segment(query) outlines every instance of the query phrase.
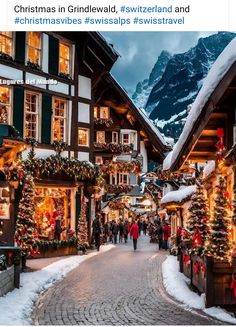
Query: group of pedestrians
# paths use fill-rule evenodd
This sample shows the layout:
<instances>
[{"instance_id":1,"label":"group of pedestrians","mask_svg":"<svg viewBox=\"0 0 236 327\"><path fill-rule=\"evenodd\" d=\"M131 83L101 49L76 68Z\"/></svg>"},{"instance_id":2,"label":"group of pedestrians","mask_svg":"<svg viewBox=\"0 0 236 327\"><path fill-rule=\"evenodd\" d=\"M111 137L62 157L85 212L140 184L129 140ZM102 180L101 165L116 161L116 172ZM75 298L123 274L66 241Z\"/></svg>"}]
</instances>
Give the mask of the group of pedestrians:
<instances>
[{"instance_id":1,"label":"group of pedestrians","mask_svg":"<svg viewBox=\"0 0 236 327\"><path fill-rule=\"evenodd\" d=\"M93 237L96 249L99 251L101 243L105 243L110 242L114 244L121 243L127 243L129 234L133 242L133 246L135 251L137 248L137 240L140 235L142 229L146 236L147 224L143 224L143 222L135 219L132 223L127 220L120 219L118 223L114 220L107 222L102 225L100 219L99 213L94 220L92 225L93 231Z\"/></svg>"},{"instance_id":2,"label":"group of pedestrians","mask_svg":"<svg viewBox=\"0 0 236 327\"><path fill-rule=\"evenodd\" d=\"M169 241L171 234L171 226L166 221L162 222L160 220L156 220L154 224L150 224L148 228L149 234L151 238L151 241L155 242L156 241L158 242L159 250L162 249L163 249L167 250L169 246Z\"/></svg>"}]
</instances>

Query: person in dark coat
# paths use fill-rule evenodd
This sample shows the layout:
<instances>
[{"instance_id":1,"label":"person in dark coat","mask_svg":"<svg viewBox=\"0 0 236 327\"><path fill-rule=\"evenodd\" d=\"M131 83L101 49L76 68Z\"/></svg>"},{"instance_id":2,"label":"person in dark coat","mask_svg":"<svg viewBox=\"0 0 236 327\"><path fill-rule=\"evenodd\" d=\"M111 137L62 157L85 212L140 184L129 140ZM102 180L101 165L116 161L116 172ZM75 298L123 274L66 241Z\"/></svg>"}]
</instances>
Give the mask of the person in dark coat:
<instances>
[{"instance_id":1,"label":"person in dark coat","mask_svg":"<svg viewBox=\"0 0 236 327\"><path fill-rule=\"evenodd\" d=\"M139 235L139 228L137 222L135 221L132 225L132 226L130 230L130 235L131 235L133 239L133 242L134 252L137 248L137 242Z\"/></svg>"},{"instance_id":2,"label":"person in dark coat","mask_svg":"<svg viewBox=\"0 0 236 327\"><path fill-rule=\"evenodd\" d=\"M139 218L138 222L139 234L140 235L141 234L142 226L142 222Z\"/></svg>"},{"instance_id":3,"label":"person in dark coat","mask_svg":"<svg viewBox=\"0 0 236 327\"><path fill-rule=\"evenodd\" d=\"M157 237L159 246L159 250L162 249L163 243L163 229L161 225L160 221L157 222L156 233Z\"/></svg>"},{"instance_id":4,"label":"person in dark coat","mask_svg":"<svg viewBox=\"0 0 236 327\"><path fill-rule=\"evenodd\" d=\"M119 226L119 243L122 243L124 235L124 226L122 221L120 221Z\"/></svg>"},{"instance_id":5,"label":"person in dark coat","mask_svg":"<svg viewBox=\"0 0 236 327\"><path fill-rule=\"evenodd\" d=\"M100 236L102 232L102 229L99 215L97 215L93 222L92 226L93 230L93 235L95 243L95 246L98 252L100 249Z\"/></svg>"},{"instance_id":6,"label":"person in dark coat","mask_svg":"<svg viewBox=\"0 0 236 327\"><path fill-rule=\"evenodd\" d=\"M117 236L119 231L119 227L117 223L116 224L115 220L112 226L112 230L113 240L114 244L117 244Z\"/></svg>"},{"instance_id":7,"label":"person in dark coat","mask_svg":"<svg viewBox=\"0 0 236 327\"><path fill-rule=\"evenodd\" d=\"M129 225L127 219L124 224L124 238L126 244L127 242L128 236L129 230L128 232L129 228Z\"/></svg>"},{"instance_id":8,"label":"person in dark coat","mask_svg":"<svg viewBox=\"0 0 236 327\"><path fill-rule=\"evenodd\" d=\"M108 222L106 222L103 227L104 235L105 243L107 243L109 234L109 229Z\"/></svg>"},{"instance_id":9,"label":"person in dark coat","mask_svg":"<svg viewBox=\"0 0 236 327\"><path fill-rule=\"evenodd\" d=\"M143 224L142 228L143 226L143 231L144 235L146 235L147 229L147 223L144 219Z\"/></svg>"},{"instance_id":10,"label":"person in dark coat","mask_svg":"<svg viewBox=\"0 0 236 327\"><path fill-rule=\"evenodd\" d=\"M167 223L165 223L163 227L163 247L166 251L168 248L168 244L169 232L169 228Z\"/></svg>"}]
</instances>

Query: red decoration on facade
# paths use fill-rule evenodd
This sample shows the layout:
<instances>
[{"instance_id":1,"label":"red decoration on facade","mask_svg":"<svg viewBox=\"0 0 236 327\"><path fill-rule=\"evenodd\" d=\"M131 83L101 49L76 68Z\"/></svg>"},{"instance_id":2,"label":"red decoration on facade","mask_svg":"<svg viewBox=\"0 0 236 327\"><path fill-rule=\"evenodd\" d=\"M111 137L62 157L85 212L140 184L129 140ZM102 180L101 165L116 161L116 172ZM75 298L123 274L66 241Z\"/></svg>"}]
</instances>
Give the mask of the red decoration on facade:
<instances>
[{"instance_id":1,"label":"red decoration on facade","mask_svg":"<svg viewBox=\"0 0 236 327\"><path fill-rule=\"evenodd\" d=\"M199 273L200 270L200 266L198 262L195 262L194 265L193 269L195 274Z\"/></svg>"},{"instance_id":2,"label":"red decoration on facade","mask_svg":"<svg viewBox=\"0 0 236 327\"><path fill-rule=\"evenodd\" d=\"M234 296L236 299L236 280L233 274L231 283L230 287L233 291Z\"/></svg>"},{"instance_id":3,"label":"red decoration on facade","mask_svg":"<svg viewBox=\"0 0 236 327\"><path fill-rule=\"evenodd\" d=\"M187 266L191 265L190 264L190 256L188 255L184 255L183 260L184 264Z\"/></svg>"},{"instance_id":4,"label":"red decoration on facade","mask_svg":"<svg viewBox=\"0 0 236 327\"><path fill-rule=\"evenodd\" d=\"M217 135L219 139L220 140L216 143L217 153L217 158L218 160L222 160L223 158L223 154L226 149L226 148L223 141L224 135L224 129L222 128L218 128L217 131Z\"/></svg>"},{"instance_id":5,"label":"red decoration on facade","mask_svg":"<svg viewBox=\"0 0 236 327\"><path fill-rule=\"evenodd\" d=\"M192 239L194 246L201 246L202 244L202 237L201 233L197 227L196 231L193 236Z\"/></svg>"}]
</instances>

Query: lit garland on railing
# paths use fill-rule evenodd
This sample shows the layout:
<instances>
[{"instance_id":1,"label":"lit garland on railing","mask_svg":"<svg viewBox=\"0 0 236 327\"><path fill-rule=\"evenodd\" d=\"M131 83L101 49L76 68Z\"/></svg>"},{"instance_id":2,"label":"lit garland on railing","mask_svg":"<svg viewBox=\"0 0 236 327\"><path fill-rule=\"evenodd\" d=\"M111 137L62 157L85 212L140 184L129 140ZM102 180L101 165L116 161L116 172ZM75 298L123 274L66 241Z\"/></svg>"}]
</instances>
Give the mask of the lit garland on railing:
<instances>
[{"instance_id":1,"label":"lit garland on railing","mask_svg":"<svg viewBox=\"0 0 236 327\"><path fill-rule=\"evenodd\" d=\"M113 153L128 153L132 152L133 148L133 144L124 144L106 143L99 143L95 142L94 145L95 150L102 150L109 151Z\"/></svg>"},{"instance_id":2,"label":"lit garland on railing","mask_svg":"<svg viewBox=\"0 0 236 327\"><path fill-rule=\"evenodd\" d=\"M94 118L94 124L97 125L106 125L104 126L109 127L113 125L113 121L112 118Z\"/></svg>"},{"instance_id":3,"label":"lit garland on railing","mask_svg":"<svg viewBox=\"0 0 236 327\"><path fill-rule=\"evenodd\" d=\"M131 191L132 187L129 185L106 185L105 188L106 192L111 193L117 193L115 194L123 193L127 193Z\"/></svg>"},{"instance_id":4,"label":"lit garland on railing","mask_svg":"<svg viewBox=\"0 0 236 327\"><path fill-rule=\"evenodd\" d=\"M136 174L140 174L142 169L141 163L137 160L134 160L130 162L111 162L107 165L103 165L101 166L102 172L107 174L122 173L127 173L131 174L132 173Z\"/></svg>"},{"instance_id":5,"label":"lit garland on railing","mask_svg":"<svg viewBox=\"0 0 236 327\"><path fill-rule=\"evenodd\" d=\"M116 200L112 200L114 201L110 201L109 206L110 209L113 210L121 210L125 208L125 204L120 201Z\"/></svg>"},{"instance_id":6,"label":"lit garland on railing","mask_svg":"<svg viewBox=\"0 0 236 327\"><path fill-rule=\"evenodd\" d=\"M50 177L54 177L59 175L68 178L72 178L75 180L82 181L87 180L91 180L95 178L97 174L96 168L90 162L86 161L81 161L74 159L64 158L58 155L52 155L46 159L36 158L29 160L24 160L23 165L24 169L31 172L34 177L44 177L42 176Z\"/></svg>"}]
</instances>

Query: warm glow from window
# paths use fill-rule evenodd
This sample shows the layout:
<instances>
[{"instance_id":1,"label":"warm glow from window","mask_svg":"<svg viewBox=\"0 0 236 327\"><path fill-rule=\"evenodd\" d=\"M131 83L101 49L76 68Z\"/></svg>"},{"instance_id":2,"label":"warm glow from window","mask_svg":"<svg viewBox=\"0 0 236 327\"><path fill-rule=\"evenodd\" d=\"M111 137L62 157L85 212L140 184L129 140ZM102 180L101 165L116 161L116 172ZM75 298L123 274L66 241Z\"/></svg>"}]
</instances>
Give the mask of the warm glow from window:
<instances>
[{"instance_id":1,"label":"warm glow from window","mask_svg":"<svg viewBox=\"0 0 236 327\"><path fill-rule=\"evenodd\" d=\"M11 102L11 90L9 87L1 86L0 87L0 123L6 123L10 124Z\"/></svg>"},{"instance_id":2,"label":"warm glow from window","mask_svg":"<svg viewBox=\"0 0 236 327\"><path fill-rule=\"evenodd\" d=\"M109 118L109 107L100 107L100 118L107 119Z\"/></svg>"},{"instance_id":3,"label":"warm glow from window","mask_svg":"<svg viewBox=\"0 0 236 327\"><path fill-rule=\"evenodd\" d=\"M36 64L40 66L41 64L41 33L39 32L28 32L27 35L28 36L27 43L27 57L29 62Z\"/></svg>"},{"instance_id":4,"label":"warm glow from window","mask_svg":"<svg viewBox=\"0 0 236 327\"><path fill-rule=\"evenodd\" d=\"M95 157L95 163L98 164L103 164L103 158L101 157L97 157L99 156Z\"/></svg>"},{"instance_id":5,"label":"warm glow from window","mask_svg":"<svg viewBox=\"0 0 236 327\"><path fill-rule=\"evenodd\" d=\"M78 144L81 146L89 146L89 130L84 128L79 128L78 131Z\"/></svg>"},{"instance_id":6,"label":"warm glow from window","mask_svg":"<svg viewBox=\"0 0 236 327\"><path fill-rule=\"evenodd\" d=\"M98 110L99 108L98 107L94 107L94 118L98 118Z\"/></svg>"},{"instance_id":7,"label":"warm glow from window","mask_svg":"<svg viewBox=\"0 0 236 327\"><path fill-rule=\"evenodd\" d=\"M9 32L4 31L0 32L0 52L2 52L11 56L12 56L12 32Z\"/></svg>"},{"instance_id":8,"label":"warm glow from window","mask_svg":"<svg viewBox=\"0 0 236 327\"><path fill-rule=\"evenodd\" d=\"M67 100L59 98L55 98L54 100L53 109L53 140L66 142L67 140L66 134L67 124Z\"/></svg>"},{"instance_id":9,"label":"warm glow from window","mask_svg":"<svg viewBox=\"0 0 236 327\"><path fill-rule=\"evenodd\" d=\"M39 94L34 93L26 91L25 96L25 132L24 130L25 135L23 135L27 138L33 138L37 140L38 140L39 134L38 136L38 131L39 105Z\"/></svg>"},{"instance_id":10,"label":"warm glow from window","mask_svg":"<svg viewBox=\"0 0 236 327\"><path fill-rule=\"evenodd\" d=\"M97 131L96 134L96 142L99 143L105 143L105 131Z\"/></svg>"},{"instance_id":11,"label":"warm glow from window","mask_svg":"<svg viewBox=\"0 0 236 327\"><path fill-rule=\"evenodd\" d=\"M59 46L59 73L67 74L70 75L71 73L71 51L70 46L64 43L60 43Z\"/></svg>"},{"instance_id":12,"label":"warm glow from window","mask_svg":"<svg viewBox=\"0 0 236 327\"><path fill-rule=\"evenodd\" d=\"M130 144L130 141L129 134L122 134L122 144Z\"/></svg>"}]
</instances>

